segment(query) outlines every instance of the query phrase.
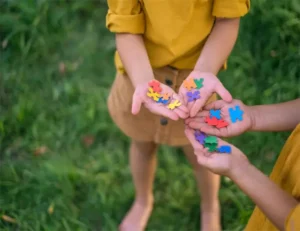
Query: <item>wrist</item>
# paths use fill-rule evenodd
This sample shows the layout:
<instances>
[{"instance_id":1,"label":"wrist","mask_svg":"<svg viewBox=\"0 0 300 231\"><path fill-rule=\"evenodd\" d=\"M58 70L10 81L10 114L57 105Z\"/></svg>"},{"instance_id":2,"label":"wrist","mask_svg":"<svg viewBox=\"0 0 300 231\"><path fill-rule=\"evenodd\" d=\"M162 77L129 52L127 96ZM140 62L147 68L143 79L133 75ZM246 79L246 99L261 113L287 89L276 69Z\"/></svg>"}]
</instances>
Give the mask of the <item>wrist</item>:
<instances>
[{"instance_id":1,"label":"wrist","mask_svg":"<svg viewBox=\"0 0 300 231\"><path fill-rule=\"evenodd\" d=\"M231 169L228 174L228 177L233 181L238 184L238 181L243 181L244 177L246 177L251 169L251 168L255 167L248 161L249 160L245 158L245 160L237 166L232 168Z\"/></svg>"},{"instance_id":2,"label":"wrist","mask_svg":"<svg viewBox=\"0 0 300 231\"><path fill-rule=\"evenodd\" d=\"M250 119L251 123L251 125L249 129L251 131L255 131L257 126L257 124L256 126L259 115L259 111L257 107L255 106L247 106Z\"/></svg>"},{"instance_id":3,"label":"wrist","mask_svg":"<svg viewBox=\"0 0 300 231\"><path fill-rule=\"evenodd\" d=\"M134 87L135 88L136 88L141 85L145 85L146 84L152 80L156 79L153 77L155 76L151 76L147 77L146 76L142 78L137 78L133 79L132 77L132 83Z\"/></svg>"}]
</instances>

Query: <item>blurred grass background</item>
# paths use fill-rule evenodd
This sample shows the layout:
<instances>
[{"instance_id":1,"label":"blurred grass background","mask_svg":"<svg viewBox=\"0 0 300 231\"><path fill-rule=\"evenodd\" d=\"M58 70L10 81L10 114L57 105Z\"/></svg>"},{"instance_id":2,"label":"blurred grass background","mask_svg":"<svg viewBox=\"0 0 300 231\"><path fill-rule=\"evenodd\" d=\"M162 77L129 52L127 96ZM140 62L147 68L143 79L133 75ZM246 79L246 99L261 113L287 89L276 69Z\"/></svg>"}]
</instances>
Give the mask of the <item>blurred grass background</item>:
<instances>
[{"instance_id":1,"label":"blurred grass background","mask_svg":"<svg viewBox=\"0 0 300 231\"><path fill-rule=\"evenodd\" d=\"M73 1L69 0L0 0L0 7L0 217L0 230L94 230L116 230L119 223L131 204L133 197L133 188L127 159L128 140L113 124L107 112L106 100L115 72L113 64L113 56L115 48L114 35L109 33L105 27L106 2L102 0ZM251 11L242 21L238 42L229 61L229 70L220 74L220 78L233 95L248 104L263 104L284 101L300 97L300 4L298 0L280 1L252 0ZM162 146L159 151L159 166L155 183L155 192L156 204L148 227L150 231L159 230L169 231L178 230L199 230L199 204L196 186L191 168L180 151ZM243 150L254 164L268 175L289 133L247 133L231 141ZM230 180L223 179L220 194L222 206L222 221L224 230L242 230L255 206Z\"/></svg>"}]
</instances>

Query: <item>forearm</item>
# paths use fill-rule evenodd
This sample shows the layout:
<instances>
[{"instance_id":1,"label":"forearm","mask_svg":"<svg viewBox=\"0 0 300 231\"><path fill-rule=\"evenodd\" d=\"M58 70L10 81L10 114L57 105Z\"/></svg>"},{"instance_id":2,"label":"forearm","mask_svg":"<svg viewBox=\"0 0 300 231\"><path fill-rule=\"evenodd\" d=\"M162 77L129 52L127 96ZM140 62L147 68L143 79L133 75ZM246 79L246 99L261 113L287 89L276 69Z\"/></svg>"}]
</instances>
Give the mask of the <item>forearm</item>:
<instances>
[{"instance_id":1,"label":"forearm","mask_svg":"<svg viewBox=\"0 0 300 231\"><path fill-rule=\"evenodd\" d=\"M252 131L285 131L294 129L299 122L300 124L300 98L295 100L277 104L270 105L252 106L249 107L252 115L253 124Z\"/></svg>"},{"instance_id":2,"label":"forearm","mask_svg":"<svg viewBox=\"0 0 300 231\"><path fill-rule=\"evenodd\" d=\"M247 168L240 168L233 172L230 177L253 201L262 211L275 226L280 230L284 230L285 221L287 217L291 211L298 203L294 198L281 189L267 177L261 172L250 164Z\"/></svg>"},{"instance_id":3,"label":"forearm","mask_svg":"<svg viewBox=\"0 0 300 231\"><path fill-rule=\"evenodd\" d=\"M132 82L135 87L139 84L146 82L154 78L153 72L150 63L145 46L143 39L141 35L127 34L116 34L116 41L117 49L121 59L126 71Z\"/></svg>"},{"instance_id":4,"label":"forearm","mask_svg":"<svg viewBox=\"0 0 300 231\"><path fill-rule=\"evenodd\" d=\"M231 52L235 44L238 34L239 25L240 19L236 18L234 19L217 19L211 33L208 38L206 42L199 58L196 64L194 69L203 72L208 72L212 73L216 75L224 64Z\"/></svg>"}]
</instances>

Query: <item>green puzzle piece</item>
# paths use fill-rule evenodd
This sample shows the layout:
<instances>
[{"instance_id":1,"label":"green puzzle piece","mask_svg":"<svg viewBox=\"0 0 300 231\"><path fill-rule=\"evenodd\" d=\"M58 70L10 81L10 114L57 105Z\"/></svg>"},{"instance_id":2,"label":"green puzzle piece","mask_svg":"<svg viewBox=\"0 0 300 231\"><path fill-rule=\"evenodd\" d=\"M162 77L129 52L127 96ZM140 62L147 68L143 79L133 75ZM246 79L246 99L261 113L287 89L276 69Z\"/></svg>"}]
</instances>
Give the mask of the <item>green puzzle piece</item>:
<instances>
[{"instance_id":1,"label":"green puzzle piece","mask_svg":"<svg viewBox=\"0 0 300 231\"><path fill-rule=\"evenodd\" d=\"M219 144L213 143L211 144L207 143L204 145L206 149L207 147L209 152L213 152L217 150L217 145Z\"/></svg>"},{"instance_id":2,"label":"green puzzle piece","mask_svg":"<svg viewBox=\"0 0 300 231\"><path fill-rule=\"evenodd\" d=\"M210 144L217 144L218 143L217 138L218 137L212 136L208 136L206 137L204 142Z\"/></svg>"},{"instance_id":3,"label":"green puzzle piece","mask_svg":"<svg viewBox=\"0 0 300 231\"><path fill-rule=\"evenodd\" d=\"M204 79L202 78L198 79L194 79L194 81L197 87L197 89L199 89L203 87L203 83Z\"/></svg>"}]
</instances>

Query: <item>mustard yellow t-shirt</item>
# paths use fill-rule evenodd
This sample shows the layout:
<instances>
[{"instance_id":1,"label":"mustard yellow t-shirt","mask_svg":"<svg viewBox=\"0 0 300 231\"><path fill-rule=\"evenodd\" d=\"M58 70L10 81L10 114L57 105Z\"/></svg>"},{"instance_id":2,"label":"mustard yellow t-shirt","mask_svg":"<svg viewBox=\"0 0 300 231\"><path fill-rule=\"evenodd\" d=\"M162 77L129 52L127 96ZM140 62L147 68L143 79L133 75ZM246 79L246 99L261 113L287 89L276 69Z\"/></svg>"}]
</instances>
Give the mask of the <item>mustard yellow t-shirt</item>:
<instances>
[{"instance_id":1,"label":"mustard yellow t-shirt","mask_svg":"<svg viewBox=\"0 0 300 231\"><path fill-rule=\"evenodd\" d=\"M179 69L193 69L207 38L211 31L216 17L223 18L235 18L243 16L249 11L250 4L250 0L108 0L109 9L106 18L106 26L111 32L118 33L142 34L150 61L153 68L157 68L169 65ZM125 72L119 56L116 52L115 61L118 71Z\"/></svg>"},{"instance_id":2,"label":"mustard yellow t-shirt","mask_svg":"<svg viewBox=\"0 0 300 231\"><path fill-rule=\"evenodd\" d=\"M270 179L276 183L280 187L299 201L300 197L300 123L288 139L283 149L282 150L270 176ZM246 227L245 231L278 231L275 227L266 217L261 211L258 207L256 207ZM286 220L285 230L290 231L300 231L300 206L298 206L292 210Z\"/></svg>"}]
</instances>

